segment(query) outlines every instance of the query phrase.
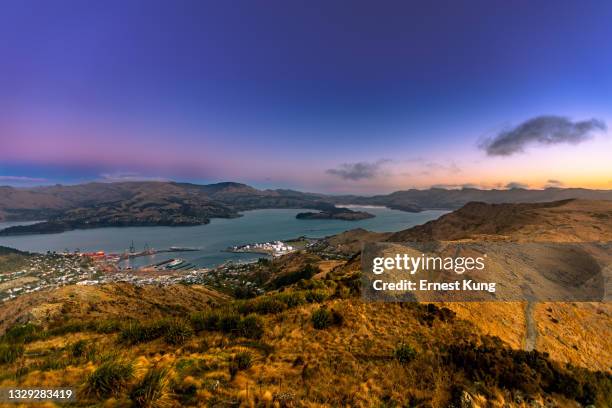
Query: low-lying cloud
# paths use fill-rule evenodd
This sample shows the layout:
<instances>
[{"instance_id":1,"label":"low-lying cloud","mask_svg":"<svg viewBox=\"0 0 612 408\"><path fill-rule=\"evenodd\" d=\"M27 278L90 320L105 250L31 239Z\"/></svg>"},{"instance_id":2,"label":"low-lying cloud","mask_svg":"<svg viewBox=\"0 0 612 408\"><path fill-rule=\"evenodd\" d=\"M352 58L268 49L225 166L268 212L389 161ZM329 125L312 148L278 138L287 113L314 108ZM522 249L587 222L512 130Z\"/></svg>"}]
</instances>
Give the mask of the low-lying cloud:
<instances>
[{"instance_id":1,"label":"low-lying cloud","mask_svg":"<svg viewBox=\"0 0 612 408\"><path fill-rule=\"evenodd\" d=\"M334 175L346 180L351 180L355 181L374 178L379 175L383 164L390 160L382 159L375 162L366 162L344 163L338 166L338 168L325 170L327 174Z\"/></svg>"},{"instance_id":2,"label":"low-lying cloud","mask_svg":"<svg viewBox=\"0 0 612 408\"><path fill-rule=\"evenodd\" d=\"M496 136L486 140L479 146L490 156L508 156L523 152L528 145L541 145L545 146L559 144L577 144L586 141L591 137L593 132L607 130L607 125L603 120L593 118L588 120L572 122L568 117L552 116L540 116L530 119L511 129L503 131Z\"/></svg>"},{"instance_id":3,"label":"low-lying cloud","mask_svg":"<svg viewBox=\"0 0 612 408\"><path fill-rule=\"evenodd\" d=\"M562 181L554 179L549 179L546 184L545 187L546 188L559 188L564 186L564 184Z\"/></svg>"},{"instance_id":4,"label":"low-lying cloud","mask_svg":"<svg viewBox=\"0 0 612 408\"><path fill-rule=\"evenodd\" d=\"M138 173L130 172L115 172L113 173L104 173L100 174L100 181L105 182L118 182L141 181L170 181L168 178L152 176L143 176Z\"/></svg>"},{"instance_id":5,"label":"low-lying cloud","mask_svg":"<svg viewBox=\"0 0 612 408\"><path fill-rule=\"evenodd\" d=\"M43 183L48 181L47 179L43 178L39 178L23 176L6 176L0 175L0 183L16 183L14 184L23 183Z\"/></svg>"},{"instance_id":6,"label":"low-lying cloud","mask_svg":"<svg viewBox=\"0 0 612 408\"><path fill-rule=\"evenodd\" d=\"M505 185L506 190L507 189L528 189L529 187L528 185L523 183L517 182L510 182Z\"/></svg>"}]
</instances>

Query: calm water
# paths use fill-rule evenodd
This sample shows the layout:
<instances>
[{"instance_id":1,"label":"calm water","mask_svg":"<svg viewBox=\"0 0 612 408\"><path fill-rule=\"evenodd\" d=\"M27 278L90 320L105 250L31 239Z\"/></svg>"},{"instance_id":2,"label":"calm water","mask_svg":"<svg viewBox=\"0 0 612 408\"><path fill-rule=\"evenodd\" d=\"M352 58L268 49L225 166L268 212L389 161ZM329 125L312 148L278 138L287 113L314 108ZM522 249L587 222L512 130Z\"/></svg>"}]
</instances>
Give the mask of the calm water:
<instances>
[{"instance_id":1,"label":"calm water","mask_svg":"<svg viewBox=\"0 0 612 408\"><path fill-rule=\"evenodd\" d=\"M8 237L0 237L0 245L35 252L74 250L89 251L104 251L108 253L123 253L133 241L137 250L142 250L147 243L151 248L161 249L174 246L198 248L198 251L162 254L147 257L135 258L133 266L139 266L156 262L175 257L179 257L200 266L207 267L217 265L227 260L251 260L262 256L255 254L238 254L222 252L225 248L234 245L275 240L284 240L304 236L317 238L331 235L359 227L378 232L402 230L437 218L447 212L435 210L426 211L419 213L410 213L379 207L368 207L362 209L377 216L374 218L357 221L329 220L297 220L294 215L305 210L289 209L276 209L256 210L244 212L242 217L231 219L212 219L210 224L190 227L140 227L104 228L71 231L58 234L50 234ZM0 230L17 223L0 223Z\"/></svg>"}]
</instances>

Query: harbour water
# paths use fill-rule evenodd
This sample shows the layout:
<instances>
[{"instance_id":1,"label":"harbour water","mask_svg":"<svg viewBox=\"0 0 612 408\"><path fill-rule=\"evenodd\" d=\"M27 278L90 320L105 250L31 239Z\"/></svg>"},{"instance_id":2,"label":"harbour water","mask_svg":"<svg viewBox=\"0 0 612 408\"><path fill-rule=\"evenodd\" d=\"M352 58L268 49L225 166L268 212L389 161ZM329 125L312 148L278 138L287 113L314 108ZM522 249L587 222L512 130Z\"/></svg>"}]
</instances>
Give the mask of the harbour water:
<instances>
[{"instance_id":1,"label":"harbour water","mask_svg":"<svg viewBox=\"0 0 612 408\"><path fill-rule=\"evenodd\" d=\"M356 228L362 228L378 232L402 230L437 218L447 211L433 210L416 213L405 212L379 207L367 207L362 210L375 214L374 218L356 221L330 220L300 220L295 218L296 214L305 210L291 209L272 209L245 211L242 217L231 219L213 219L206 225L187 227L138 227L104 228L68 231L63 233L6 237L0 237L0 245L35 252L75 250L86 251L104 251L108 253L124 253L134 241L135 250L142 250L146 244L151 248L168 248L172 246L197 248L197 251L165 253L131 259L130 266L136 267L163 261L170 258L179 257L200 267L211 267L227 261L246 261L260 258L260 254L223 252L228 246L275 240L285 240L302 236L320 238ZM0 223L1 229L17 223ZM351 207L358 210L362 207Z\"/></svg>"}]
</instances>

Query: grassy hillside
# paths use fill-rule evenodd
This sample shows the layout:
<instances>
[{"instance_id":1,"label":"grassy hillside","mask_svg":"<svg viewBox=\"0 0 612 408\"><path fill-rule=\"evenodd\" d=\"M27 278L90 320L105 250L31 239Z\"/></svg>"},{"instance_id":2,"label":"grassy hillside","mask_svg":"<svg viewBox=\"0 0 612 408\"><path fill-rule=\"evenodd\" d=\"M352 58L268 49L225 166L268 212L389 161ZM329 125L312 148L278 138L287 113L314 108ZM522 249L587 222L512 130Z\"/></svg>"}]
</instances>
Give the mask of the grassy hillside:
<instances>
[{"instance_id":1,"label":"grassy hillside","mask_svg":"<svg viewBox=\"0 0 612 408\"><path fill-rule=\"evenodd\" d=\"M24 296L6 303L0 311L1 328L7 329L0 341L0 386L69 386L78 389L78 407L102 403L106 406L329 407L441 407L612 406L611 343L612 309L607 303L553 303L528 306L524 303L368 303L361 300L359 283L360 259L354 249L361 241L432 236L437 239L527 239L577 240L594 234L592 219L599 219L600 238L608 237L610 203L576 201L534 206L497 207L478 204L477 212L471 205L437 221L391 236L358 230L327 239L310 253L302 252L256 266L266 294L239 300L200 286L136 287L128 284L80 287L70 286L51 292ZM536 321L535 351L525 350L528 320Z\"/></svg>"},{"instance_id":2,"label":"grassy hillside","mask_svg":"<svg viewBox=\"0 0 612 408\"><path fill-rule=\"evenodd\" d=\"M101 316L86 318L81 310L77 320L70 310L61 311L44 329L31 324L13 326L3 337L0 352L2 367L1 385L40 386L77 386L81 405L103 401L112 406L274 406L420 406L442 407L471 401L481 407L487 402L495 406L519 406L523 400L552 403L556 406L577 406L575 402L605 406L612 392L610 375L554 362L546 353L517 351L498 338L489 336L468 320L460 319L451 309L418 303L392 304L364 303L359 299L353 274L337 270L323 279L304 280L291 288L252 299L207 304L196 298L183 310L177 306L146 317L129 307L113 312L109 309ZM185 302L184 295L169 291L163 297ZM100 296L108 289L98 288L87 296Z\"/></svg>"},{"instance_id":3,"label":"grassy hillside","mask_svg":"<svg viewBox=\"0 0 612 408\"><path fill-rule=\"evenodd\" d=\"M28 253L20 251L10 248L0 246L0 274L7 272L10 272L18 270L26 266L29 255Z\"/></svg>"}]
</instances>

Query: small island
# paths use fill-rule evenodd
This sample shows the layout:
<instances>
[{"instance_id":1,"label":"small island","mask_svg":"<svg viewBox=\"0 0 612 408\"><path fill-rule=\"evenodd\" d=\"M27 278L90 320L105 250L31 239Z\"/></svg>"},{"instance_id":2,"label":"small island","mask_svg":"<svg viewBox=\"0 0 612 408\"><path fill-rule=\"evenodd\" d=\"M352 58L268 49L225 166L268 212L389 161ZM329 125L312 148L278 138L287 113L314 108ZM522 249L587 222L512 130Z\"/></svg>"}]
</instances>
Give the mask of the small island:
<instances>
[{"instance_id":1,"label":"small island","mask_svg":"<svg viewBox=\"0 0 612 408\"><path fill-rule=\"evenodd\" d=\"M367 219L375 217L374 215L367 212L361 211L355 211L347 208L341 207L330 206L325 208L318 212L310 212L298 213L296 216L297 219L337 219L342 220L353 221Z\"/></svg>"}]
</instances>

